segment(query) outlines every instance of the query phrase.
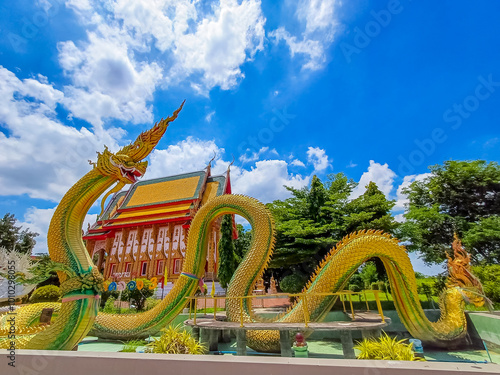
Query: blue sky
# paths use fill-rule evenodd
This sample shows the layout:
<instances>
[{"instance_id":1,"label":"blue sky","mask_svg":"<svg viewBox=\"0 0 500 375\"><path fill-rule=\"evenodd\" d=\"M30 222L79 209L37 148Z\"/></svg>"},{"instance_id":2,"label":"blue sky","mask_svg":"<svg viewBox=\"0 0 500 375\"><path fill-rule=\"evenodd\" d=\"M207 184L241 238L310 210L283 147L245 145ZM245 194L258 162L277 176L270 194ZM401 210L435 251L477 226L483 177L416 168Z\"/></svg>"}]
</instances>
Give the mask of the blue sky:
<instances>
[{"instance_id":1,"label":"blue sky","mask_svg":"<svg viewBox=\"0 0 500 375\"><path fill-rule=\"evenodd\" d=\"M186 100L186 106L150 158L148 178L202 169L216 152L214 173L224 172L234 155L233 191L253 196L265 202L288 197L283 185L305 187L314 173L324 180L329 173L343 172L361 184L353 196L361 194L365 185L373 179L389 198L397 200L395 213L401 221L405 199L400 190L414 180L425 177L428 166L452 159L478 159L499 162L500 42L499 3L488 1L360 1L200 1L135 1L49 0L21 1L0 4L0 158L3 170L0 176L0 213L13 212L25 225L41 233L36 250L45 248L45 235L54 207L68 188L90 168L87 161L106 145L116 150ZM415 268L427 274L442 270L438 267L426 267L413 256ZM100 209L93 207L87 220L93 220Z\"/></svg>"}]
</instances>

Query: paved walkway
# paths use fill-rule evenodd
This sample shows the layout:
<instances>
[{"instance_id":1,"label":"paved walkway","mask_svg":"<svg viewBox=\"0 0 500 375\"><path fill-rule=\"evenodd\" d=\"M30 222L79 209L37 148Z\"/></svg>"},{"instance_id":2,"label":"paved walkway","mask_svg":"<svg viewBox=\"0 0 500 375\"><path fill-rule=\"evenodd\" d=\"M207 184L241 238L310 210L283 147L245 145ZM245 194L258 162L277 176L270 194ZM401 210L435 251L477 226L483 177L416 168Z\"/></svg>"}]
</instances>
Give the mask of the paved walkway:
<instances>
[{"instance_id":1,"label":"paved walkway","mask_svg":"<svg viewBox=\"0 0 500 375\"><path fill-rule=\"evenodd\" d=\"M288 296L278 297L263 297L257 296L252 300L254 308L277 308L275 307L287 308L290 304ZM207 296L206 301L206 307L210 308L214 307L214 300L209 296ZM225 298L217 299L217 307L225 307ZM198 299L198 309L203 309L205 306L205 299Z\"/></svg>"},{"instance_id":2,"label":"paved walkway","mask_svg":"<svg viewBox=\"0 0 500 375\"><path fill-rule=\"evenodd\" d=\"M448 351L424 350L425 358L429 361L461 362L468 361L473 361L482 362L489 359L486 350ZM309 354L309 358L343 358L343 352L341 342L337 340L308 340ZM112 341L100 340L95 337L87 337L78 345L78 351L107 352L119 352L123 347L125 343L118 341ZM233 339L230 343L219 343L219 350L228 352L236 354L237 348L236 340ZM500 363L500 347L493 346L489 347L491 358L494 363ZM247 355L263 355L248 348ZM137 351L143 351L145 347L139 347ZM271 355L280 355L278 354L268 354Z\"/></svg>"}]
</instances>

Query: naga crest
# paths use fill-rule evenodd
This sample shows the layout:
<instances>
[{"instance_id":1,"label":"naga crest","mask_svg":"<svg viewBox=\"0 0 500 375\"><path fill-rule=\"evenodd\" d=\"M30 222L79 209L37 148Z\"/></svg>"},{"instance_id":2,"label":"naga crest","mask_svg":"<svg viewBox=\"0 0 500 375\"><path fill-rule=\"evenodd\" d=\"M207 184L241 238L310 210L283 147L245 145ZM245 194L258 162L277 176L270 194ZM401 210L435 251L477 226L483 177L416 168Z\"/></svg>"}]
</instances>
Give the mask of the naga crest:
<instances>
[{"instance_id":1,"label":"naga crest","mask_svg":"<svg viewBox=\"0 0 500 375\"><path fill-rule=\"evenodd\" d=\"M112 176L116 178L121 186L136 182L138 178L143 176L146 170L148 163L142 160L148 156L161 139L170 123L176 119L185 102L185 100L178 109L169 117L158 122L149 130L140 134L134 142L115 153L110 152L106 146L103 153L98 153L97 163L93 163L94 167L98 169L104 176Z\"/></svg>"},{"instance_id":2,"label":"naga crest","mask_svg":"<svg viewBox=\"0 0 500 375\"><path fill-rule=\"evenodd\" d=\"M173 112L172 116L162 119L153 126L153 128L145 132L141 133L133 143L124 147L116 153L111 153L105 145L104 153L98 153L98 158L96 163L91 163L102 175L113 177L118 181L117 185L107 193L101 201L101 212L100 217L104 211L105 202L108 196L119 191L126 184L134 183L145 174L148 162L142 160L148 156L161 139L170 123L176 119L185 102L184 100L179 108Z\"/></svg>"},{"instance_id":3,"label":"naga crest","mask_svg":"<svg viewBox=\"0 0 500 375\"><path fill-rule=\"evenodd\" d=\"M484 294L481 282L472 272L470 262L471 255L463 248L461 241L455 233L452 246L454 253L453 259L447 253L449 277L446 284L448 288L458 287L463 291L468 302L472 303L476 306L480 306L484 305Z\"/></svg>"}]
</instances>

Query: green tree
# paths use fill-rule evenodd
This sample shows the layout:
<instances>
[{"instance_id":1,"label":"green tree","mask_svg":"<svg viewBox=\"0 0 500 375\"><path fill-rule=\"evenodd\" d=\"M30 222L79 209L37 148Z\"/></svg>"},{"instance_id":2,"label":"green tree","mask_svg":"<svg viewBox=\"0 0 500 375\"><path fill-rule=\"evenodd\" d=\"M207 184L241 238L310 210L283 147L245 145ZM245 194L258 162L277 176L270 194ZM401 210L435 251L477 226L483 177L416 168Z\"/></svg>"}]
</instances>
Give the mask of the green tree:
<instances>
[{"instance_id":1,"label":"green tree","mask_svg":"<svg viewBox=\"0 0 500 375\"><path fill-rule=\"evenodd\" d=\"M373 229L378 230L382 230L387 233L393 234L400 223L397 223L392 215L391 211L395 204L394 200L388 200L378 187L375 182L369 182L364 193L360 196L347 203L346 210L344 235L357 231L365 229L366 230ZM384 265L380 259L375 258L372 265L376 269L375 273L376 279L382 280L386 280L386 273ZM378 280L372 280L367 285L365 281L365 288L369 287L371 283ZM372 269L370 265L369 269Z\"/></svg>"},{"instance_id":2,"label":"green tree","mask_svg":"<svg viewBox=\"0 0 500 375\"><path fill-rule=\"evenodd\" d=\"M418 250L422 253L424 261L428 263L439 263L446 259L445 252L450 248L455 231L461 238L468 239L464 242L475 263L482 262L500 262L500 231L498 226L500 207L500 166L496 163L477 160L475 161L447 161L442 165L435 165L430 167L431 175L422 181L415 181L407 188L402 191L408 195L409 203L405 214L406 222L402 224L400 237L410 242L407 247L411 251Z\"/></svg>"},{"instance_id":3,"label":"green tree","mask_svg":"<svg viewBox=\"0 0 500 375\"><path fill-rule=\"evenodd\" d=\"M366 187L366 191L360 196L347 204L348 215L345 220L346 224L345 230L346 234L364 229L371 229L382 230L385 232L393 234L398 225L391 213L391 211L396 202L387 199L374 182L370 182Z\"/></svg>"},{"instance_id":4,"label":"green tree","mask_svg":"<svg viewBox=\"0 0 500 375\"><path fill-rule=\"evenodd\" d=\"M249 250L252 238L252 230L245 230L242 224L237 224L238 239L234 240L235 252L235 256L238 266L247 252Z\"/></svg>"},{"instance_id":5,"label":"green tree","mask_svg":"<svg viewBox=\"0 0 500 375\"><path fill-rule=\"evenodd\" d=\"M482 284L485 295L489 298L494 302L500 302L500 265L496 264L490 264L492 265L478 266L473 266L473 272L480 280Z\"/></svg>"},{"instance_id":6,"label":"green tree","mask_svg":"<svg viewBox=\"0 0 500 375\"><path fill-rule=\"evenodd\" d=\"M484 259L500 260L500 216L496 215L485 218L481 218L477 223L472 223L469 230L464 233L463 242L465 248L478 254L485 254Z\"/></svg>"},{"instance_id":7,"label":"green tree","mask_svg":"<svg viewBox=\"0 0 500 375\"><path fill-rule=\"evenodd\" d=\"M47 285L51 285L60 286L59 278L56 271L52 271L47 274L45 270L49 267L52 262L49 254L41 253L36 255L35 263L32 270L33 274L42 276L45 276L41 278L46 278L45 280L37 284L37 287L39 287Z\"/></svg>"},{"instance_id":8,"label":"green tree","mask_svg":"<svg viewBox=\"0 0 500 375\"><path fill-rule=\"evenodd\" d=\"M286 188L292 193L292 197L282 201L275 201L267 206L273 214L276 225L276 242L274 254L269 267L274 269L285 268L290 272L290 267L294 268L301 267L303 272L308 273L332 247L335 243L339 241L344 230L343 211L349 195L355 185L342 174L331 175L325 187L317 176L313 176L310 187L300 189Z\"/></svg>"},{"instance_id":9,"label":"green tree","mask_svg":"<svg viewBox=\"0 0 500 375\"><path fill-rule=\"evenodd\" d=\"M294 273L287 276L282 279L280 283L280 288L283 292L291 294L300 293L305 285L307 281L307 276L299 273Z\"/></svg>"},{"instance_id":10,"label":"green tree","mask_svg":"<svg viewBox=\"0 0 500 375\"><path fill-rule=\"evenodd\" d=\"M151 281L145 278L135 280L142 280L145 286L141 290L137 289L137 288L131 291L127 288L122 292L121 300L124 301L134 302L137 310L139 311L144 310L147 298L153 296L155 292L155 289L150 289L151 284L152 285Z\"/></svg>"},{"instance_id":11,"label":"green tree","mask_svg":"<svg viewBox=\"0 0 500 375\"><path fill-rule=\"evenodd\" d=\"M373 283L379 280L378 279L377 269L374 263L372 262L366 262L360 272L359 275L364 284L364 289L368 289L370 288L372 283Z\"/></svg>"},{"instance_id":12,"label":"green tree","mask_svg":"<svg viewBox=\"0 0 500 375\"><path fill-rule=\"evenodd\" d=\"M221 237L218 244L219 260L218 271L217 276L222 287L226 288L230 281L237 267L237 262L235 256L235 245L232 238L233 229L232 222L232 215L225 215L222 220L221 229Z\"/></svg>"},{"instance_id":13,"label":"green tree","mask_svg":"<svg viewBox=\"0 0 500 375\"><path fill-rule=\"evenodd\" d=\"M17 221L14 214L6 213L2 219L0 219L0 247L4 247L8 250L14 250L21 253L30 253L37 242L34 239L39 233L32 232L27 229L21 230L22 226L16 226Z\"/></svg>"}]
</instances>

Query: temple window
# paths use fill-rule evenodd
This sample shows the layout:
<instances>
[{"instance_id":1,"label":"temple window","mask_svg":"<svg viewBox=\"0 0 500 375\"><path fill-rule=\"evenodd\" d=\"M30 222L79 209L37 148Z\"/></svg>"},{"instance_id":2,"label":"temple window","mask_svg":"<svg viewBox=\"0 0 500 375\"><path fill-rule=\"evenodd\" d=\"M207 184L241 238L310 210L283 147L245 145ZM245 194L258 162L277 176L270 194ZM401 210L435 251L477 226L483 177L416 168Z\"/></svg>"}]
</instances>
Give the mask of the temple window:
<instances>
[{"instance_id":1,"label":"temple window","mask_svg":"<svg viewBox=\"0 0 500 375\"><path fill-rule=\"evenodd\" d=\"M147 261L143 261L141 265L141 276L145 276L147 272Z\"/></svg>"},{"instance_id":2,"label":"temple window","mask_svg":"<svg viewBox=\"0 0 500 375\"><path fill-rule=\"evenodd\" d=\"M175 274L179 274L181 269L182 260L180 259L175 259L174 264L174 268L173 273Z\"/></svg>"},{"instance_id":3,"label":"temple window","mask_svg":"<svg viewBox=\"0 0 500 375\"><path fill-rule=\"evenodd\" d=\"M162 275L164 271L164 261L162 260L158 260L157 263L157 270L156 274L158 275Z\"/></svg>"}]
</instances>

